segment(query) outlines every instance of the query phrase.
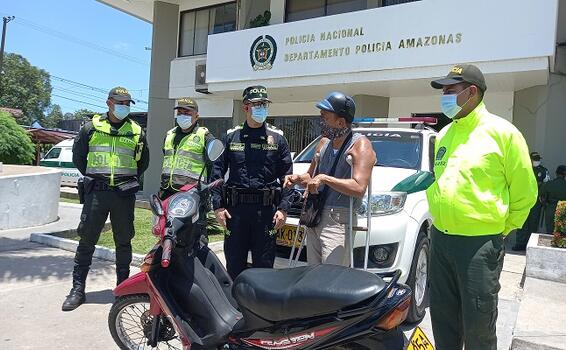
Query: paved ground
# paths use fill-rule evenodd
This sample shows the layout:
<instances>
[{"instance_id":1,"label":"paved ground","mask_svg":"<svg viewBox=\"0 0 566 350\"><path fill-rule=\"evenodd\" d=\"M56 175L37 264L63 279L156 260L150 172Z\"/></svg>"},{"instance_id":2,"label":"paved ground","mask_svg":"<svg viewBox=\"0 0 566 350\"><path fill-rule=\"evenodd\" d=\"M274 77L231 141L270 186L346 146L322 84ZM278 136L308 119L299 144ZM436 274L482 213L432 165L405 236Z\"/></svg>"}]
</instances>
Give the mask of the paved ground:
<instances>
[{"instance_id":1,"label":"paved ground","mask_svg":"<svg viewBox=\"0 0 566 350\"><path fill-rule=\"evenodd\" d=\"M98 349L111 349L115 348L107 327L107 317L113 298L111 290L115 283L115 271L112 263L95 259L87 284L87 303L75 311L65 313L60 310L61 304L70 287L73 253L28 242L30 233L41 233L65 230L76 228L81 206L62 204L60 211L61 219L56 223L41 228L0 231L0 308L2 312L2 322L0 322L0 349L75 349L79 348ZM525 260L524 256L507 254L504 270L501 278L502 286L498 323L499 349L508 349L522 291L520 286ZM432 336L428 315L420 325L428 336ZM405 327L405 332L408 337L415 325Z\"/></svg>"}]
</instances>

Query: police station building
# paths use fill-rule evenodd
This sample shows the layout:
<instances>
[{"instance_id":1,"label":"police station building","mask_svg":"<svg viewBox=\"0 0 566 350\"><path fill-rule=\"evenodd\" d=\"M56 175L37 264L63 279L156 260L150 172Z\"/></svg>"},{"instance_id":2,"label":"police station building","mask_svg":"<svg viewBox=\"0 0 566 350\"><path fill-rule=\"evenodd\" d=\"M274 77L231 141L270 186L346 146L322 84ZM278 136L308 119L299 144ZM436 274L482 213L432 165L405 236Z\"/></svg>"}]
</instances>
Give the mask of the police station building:
<instances>
[{"instance_id":1,"label":"police station building","mask_svg":"<svg viewBox=\"0 0 566 350\"><path fill-rule=\"evenodd\" d=\"M319 133L315 103L331 91L340 90L355 97L358 117L393 117L440 113L439 92L430 87L430 80L446 75L455 63L474 63L485 73L488 88L485 98L488 109L512 122L523 132L531 150L542 153L543 163L552 171L560 164L566 164L566 0L289 0L239 0L235 1L193 0L98 0L153 24L152 57L150 78L148 132L152 160L145 184L148 193L157 192L162 154L160 147L167 130L173 126L173 98L192 97L197 99L203 123L219 137L229 127L244 120L241 105L241 93L246 86L259 84L267 86L271 100L270 121L284 130L293 151L299 151Z\"/></svg>"}]
</instances>

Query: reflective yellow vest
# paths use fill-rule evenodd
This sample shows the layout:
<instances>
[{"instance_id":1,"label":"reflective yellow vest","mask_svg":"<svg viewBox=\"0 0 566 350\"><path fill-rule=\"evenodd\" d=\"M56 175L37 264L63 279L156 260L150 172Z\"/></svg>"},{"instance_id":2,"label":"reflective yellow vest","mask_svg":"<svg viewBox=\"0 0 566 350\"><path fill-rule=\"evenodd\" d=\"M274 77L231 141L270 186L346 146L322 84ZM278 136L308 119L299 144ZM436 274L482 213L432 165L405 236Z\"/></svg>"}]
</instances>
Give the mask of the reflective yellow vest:
<instances>
[{"instance_id":1,"label":"reflective yellow vest","mask_svg":"<svg viewBox=\"0 0 566 350\"><path fill-rule=\"evenodd\" d=\"M207 175L205 164L205 139L208 129L204 127L199 127L183 138L176 149L173 144L177 127L168 131L165 141L164 148L164 157L162 173L162 177L169 177L169 181L166 188L177 190L191 180L198 180L202 171L203 177L206 181Z\"/></svg>"},{"instance_id":2,"label":"reflective yellow vest","mask_svg":"<svg viewBox=\"0 0 566 350\"><path fill-rule=\"evenodd\" d=\"M142 129L138 124L128 119L124 123L116 132L112 132L112 128L110 123L107 119L103 119L98 114L92 118L92 123L95 130L92 135L89 141L89 152L87 158L87 164L86 175L100 175L109 179L109 185L115 186L115 177L132 176L137 175L137 162L141 157L141 153L142 147L138 146L141 135Z\"/></svg>"}]
</instances>

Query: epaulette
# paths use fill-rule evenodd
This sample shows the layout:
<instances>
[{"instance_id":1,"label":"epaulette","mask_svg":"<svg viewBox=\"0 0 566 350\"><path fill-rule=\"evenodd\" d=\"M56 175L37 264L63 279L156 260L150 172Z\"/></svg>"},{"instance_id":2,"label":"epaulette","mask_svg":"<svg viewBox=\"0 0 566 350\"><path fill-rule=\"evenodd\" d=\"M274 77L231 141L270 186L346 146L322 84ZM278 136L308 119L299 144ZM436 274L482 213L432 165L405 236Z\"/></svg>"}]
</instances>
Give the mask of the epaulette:
<instances>
[{"instance_id":1,"label":"epaulette","mask_svg":"<svg viewBox=\"0 0 566 350\"><path fill-rule=\"evenodd\" d=\"M268 123L266 123L266 129L270 131L274 132L282 136L284 135L284 131Z\"/></svg>"},{"instance_id":2,"label":"epaulette","mask_svg":"<svg viewBox=\"0 0 566 350\"><path fill-rule=\"evenodd\" d=\"M227 130L227 134L230 134L238 130L241 130L243 128L243 124L239 124L241 125L238 125L231 129Z\"/></svg>"}]
</instances>

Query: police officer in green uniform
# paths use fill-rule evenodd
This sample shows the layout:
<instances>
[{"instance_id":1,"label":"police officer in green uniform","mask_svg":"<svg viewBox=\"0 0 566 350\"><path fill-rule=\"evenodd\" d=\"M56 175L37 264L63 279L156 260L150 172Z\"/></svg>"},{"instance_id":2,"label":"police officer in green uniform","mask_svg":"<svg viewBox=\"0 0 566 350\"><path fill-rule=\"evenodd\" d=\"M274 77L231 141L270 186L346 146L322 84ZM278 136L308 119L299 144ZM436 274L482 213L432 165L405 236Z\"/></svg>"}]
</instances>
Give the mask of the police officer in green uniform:
<instances>
[{"instance_id":1,"label":"police officer in green uniform","mask_svg":"<svg viewBox=\"0 0 566 350\"><path fill-rule=\"evenodd\" d=\"M207 182L212 170L212 164L206 157L206 149L209 143L214 137L207 128L198 125L199 113L197 102L191 98L180 98L176 104L176 126L167 133L163 149L164 157L161 183L160 198L164 199L176 193L186 184L197 181L202 173L202 179ZM217 222L213 210L207 216L207 234L223 234L225 229Z\"/></svg>"},{"instance_id":2,"label":"police officer in green uniform","mask_svg":"<svg viewBox=\"0 0 566 350\"><path fill-rule=\"evenodd\" d=\"M487 87L482 72L474 65L456 65L445 78L430 82L434 88L443 90L441 101L441 111L454 121L440 131L436 140L434 169L435 181L427 191L430 212L433 220L431 233L430 282L430 307L432 326L437 350L458 350L465 346L466 350L497 350L496 326L499 285L499 277L503 266L504 250L504 237L511 231L522 226L537 198L537 186L529 157L528 148L522 134L508 121L488 112L482 98Z\"/></svg>"},{"instance_id":3,"label":"police officer in green uniform","mask_svg":"<svg viewBox=\"0 0 566 350\"><path fill-rule=\"evenodd\" d=\"M560 165L556 170L556 177L554 180L544 183L541 189L541 197L545 205L545 229L546 233L554 233L554 221L556 209L559 201L566 201L566 165Z\"/></svg>"},{"instance_id":4,"label":"police officer in green uniform","mask_svg":"<svg viewBox=\"0 0 566 350\"><path fill-rule=\"evenodd\" d=\"M129 119L130 104L135 103L126 89L122 87L116 87L109 92L107 103L109 110L105 115L95 115L92 120L83 126L75 140L73 148L73 163L84 176L84 180L79 185L79 191L84 193L84 204L77 232L80 238L74 261L73 278L73 286L62 306L63 311L73 310L85 302L85 284L95 247L109 213L116 247L116 264L117 284L128 278L132 252L131 240L134 236L134 209L137 191L139 187L138 179L148 167L149 155L146 139L141 127L135 122Z\"/></svg>"},{"instance_id":5,"label":"police officer in green uniform","mask_svg":"<svg viewBox=\"0 0 566 350\"><path fill-rule=\"evenodd\" d=\"M540 191L542 184L550 180L548 169L541 165L541 160L542 158L538 152L531 152L530 156L533 168L533 171L535 175L539 192L539 199L531 209L528 217L523 227L516 232L516 243L511 249L515 251L524 251L530 237L531 233L538 231L541 215L543 211L543 204L540 195Z\"/></svg>"}]
</instances>

